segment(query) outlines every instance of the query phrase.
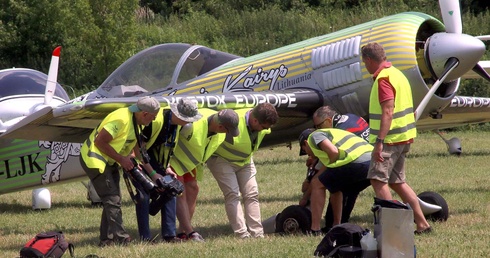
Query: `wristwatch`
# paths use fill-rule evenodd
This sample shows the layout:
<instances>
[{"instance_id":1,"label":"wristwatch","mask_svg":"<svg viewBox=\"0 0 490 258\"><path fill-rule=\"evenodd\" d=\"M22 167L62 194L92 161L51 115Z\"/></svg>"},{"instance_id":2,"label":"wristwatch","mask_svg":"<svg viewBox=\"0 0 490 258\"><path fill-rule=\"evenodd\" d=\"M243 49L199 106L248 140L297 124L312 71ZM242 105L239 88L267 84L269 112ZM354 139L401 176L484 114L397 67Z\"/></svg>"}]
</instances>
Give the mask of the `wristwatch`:
<instances>
[{"instance_id":1,"label":"wristwatch","mask_svg":"<svg viewBox=\"0 0 490 258\"><path fill-rule=\"evenodd\" d=\"M376 143L383 143L384 141L384 139L379 138L378 136L376 139Z\"/></svg>"}]
</instances>

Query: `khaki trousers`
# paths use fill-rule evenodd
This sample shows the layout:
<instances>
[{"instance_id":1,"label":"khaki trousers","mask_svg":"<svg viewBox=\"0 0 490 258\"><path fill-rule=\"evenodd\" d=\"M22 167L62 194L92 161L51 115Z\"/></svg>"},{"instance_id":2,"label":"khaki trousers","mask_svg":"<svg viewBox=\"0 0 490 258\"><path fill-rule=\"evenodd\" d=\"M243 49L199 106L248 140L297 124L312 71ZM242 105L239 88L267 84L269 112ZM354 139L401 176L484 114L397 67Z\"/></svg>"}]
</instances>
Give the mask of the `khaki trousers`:
<instances>
[{"instance_id":1,"label":"khaki trousers","mask_svg":"<svg viewBox=\"0 0 490 258\"><path fill-rule=\"evenodd\" d=\"M207 165L217 182L224 196L225 202L225 209L231 226L235 234L239 237L243 238L250 237L263 237L264 232L261 222L261 216L258 195L258 188L256 180L256 169L252 159L251 163L244 166L238 166L220 157L213 156L207 160ZM240 200L240 194L244 204L244 211L242 208Z\"/></svg>"}]
</instances>

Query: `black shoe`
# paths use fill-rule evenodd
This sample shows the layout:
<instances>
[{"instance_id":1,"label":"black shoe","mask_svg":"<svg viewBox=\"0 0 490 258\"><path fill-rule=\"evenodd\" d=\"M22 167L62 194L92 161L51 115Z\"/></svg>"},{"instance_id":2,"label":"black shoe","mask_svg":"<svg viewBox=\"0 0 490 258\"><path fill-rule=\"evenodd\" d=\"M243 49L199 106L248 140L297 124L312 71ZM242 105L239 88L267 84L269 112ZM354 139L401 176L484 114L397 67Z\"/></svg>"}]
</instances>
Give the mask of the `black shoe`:
<instances>
[{"instance_id":1,"label":"black shoe","mask_svg":"<svg viewBox=\"0 0 490 258\"><path fill-rule=\"evenodd\" d=\"M181 239L183 241L187 241L188 239L188 237L186 233L182 232L183 233L178 233L176 237Z\"/></svg>"},{"instance_id":2,"label":"black shoe","mask_svg":"<svg viewBox=\"0 0 490 258\"><path fill-rule=\"evenodd\" d=\"M174 236L172 237L165 237L163 240L163 242L168 243L182 243L184 240L180 238Z\"/></svg>"},{"instance_id":3,"label":"black shoe","mask_svg":"<svg viewBox=\"0 0 490 258\"><path fill-rule=\"evenodd\" d=\"M321 231L325 234L329 232L327 231L330 231L331 228L329 227L323 227L322 229L321 227Z\"/></svg>"},{"instance_id":4,"label":"black shoe","mask_svg":"<svg viewBox=\"0 0 490 258\"><path fill-rule=\"evenodd\" d=\"M125 246L129 245L132 241L131 237L127 237L123 239L118 242L120 245Z\"/></svg>"},{"instance_id":5,"label":"black shoe","mask_svg":"<svg viewBox=\"0 0 490 258\"><path fill-rule=\"evenodd\" d=\"M427 234L432 232L432 229L429 225L429 227L423 230L415 230L414 233L416 235Z\"/></svg>"},{"instance_id":6,"label":"black shoe","mask_svg":"<svg viewBox=\"0 0 490 258\"><path fill-rule=\"evenodd\" d=\"M114 244L114 242L112 240L108 239L109 240L104 240L99 242L98 246L102 248L104 247L113 246Z\"/></svg>"},{"instance_id":7,"label":"black shoe","mask_svg":"<svg viewBox=\"0 0 490 258\"><path fill-rule=\"evenodd\" d=\"M324 235L322 231L323 230L309 230L308 232L307 230L307 235L310 236L322 236Z\"/></svg>"}]
</instances>

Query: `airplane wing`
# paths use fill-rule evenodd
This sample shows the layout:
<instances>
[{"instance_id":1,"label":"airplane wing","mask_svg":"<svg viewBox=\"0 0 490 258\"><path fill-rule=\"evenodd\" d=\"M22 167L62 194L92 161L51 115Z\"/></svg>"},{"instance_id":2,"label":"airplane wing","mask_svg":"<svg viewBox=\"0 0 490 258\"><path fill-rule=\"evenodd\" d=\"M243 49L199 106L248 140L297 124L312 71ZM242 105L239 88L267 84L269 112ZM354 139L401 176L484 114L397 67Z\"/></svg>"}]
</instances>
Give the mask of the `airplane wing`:
<instances>
[{"instance_id":1,"label":"airplane wing","mask_svg":"<svg viewBox=\"0 0 490 258\"><path fill-rule=\"evenodd\" d=\"M70 102L53 108L46 107L28 116L13 126L9 128L1 135L0 139L17 139L55 141L80 143L85 141L94 128L111 112L119 108L126 107L136 102L138 97L91 99L87 100ZM316 109L324 104L323 96L318 92L311 90L290 90L279 92L238 92L223 94L188 95L168 96L155 96L163 108L183 97L194 99L200 107L219 109L229 108L236 109L250 107L262 102L268 102L276 106L281 119L274 129L275 135L265 142L271 144L285 142L285 139L295 140L297 135L305 128L311 125L311 116Z\"/></svg>"},{"instance_id":2,"label":"airplane wing","mask_svg":"<svg viewBox=\"0 0 490 258\"><path fill-rule=\"evenodd\" d=\"M455 96L451 101L451 102L441 113L442 117L438 118L428 118L422 119L417 122L417 129L422 130L428 130L450 128L469 124L489 122L490 120L490 98L461 96Z\"/></svg>"}]
</instances>

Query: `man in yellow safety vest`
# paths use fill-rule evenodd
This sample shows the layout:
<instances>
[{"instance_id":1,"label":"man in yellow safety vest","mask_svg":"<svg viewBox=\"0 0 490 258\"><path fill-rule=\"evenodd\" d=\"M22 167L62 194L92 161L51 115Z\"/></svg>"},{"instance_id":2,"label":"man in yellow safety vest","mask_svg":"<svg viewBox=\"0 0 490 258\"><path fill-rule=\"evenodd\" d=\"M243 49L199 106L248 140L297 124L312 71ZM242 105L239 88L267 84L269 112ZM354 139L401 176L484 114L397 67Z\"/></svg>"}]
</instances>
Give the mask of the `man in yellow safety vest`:
<instances>
[{"instance_id":1,"label":"man in yellow safety vest","mask_svg":"<svg viewBox=\"0 0 490 258\"><path fill-rule=\"evenodd\" d=\"M392 196L389 188L393 189L402 199L405 203L409 203L414 213L414 219L417 227L416 234L430 232L431 228L422 212L417 196L410 186L406 183L405 158L416 135L416 129L411 88L409 82L403 73L386 60L385 51L380 44L373 42L361 47L362 59L368 72L373 75L374 82L371 90L369 106L370 143L375 144L368 176L377 198L391 200Z\"/></svg>"},{"instance_id":2,"label":"man in yellow safety vest","mask_svg":"<svg viewBox=\"0 0 490 258\"><path fill-rule=\"evenodd\" d=\"M117 109L108 115L93 131L82 147L80 153L80 160L82 167L91 181L95 190L101 199L103 206L100 228L99 245L100 247L116 244L127 244L132 240L123 225L121 206L121 193L119 185L120 178L119 167L127 171L131 170L134 166L131 159L133 156L133 149L137 143L136 136L139 132L138 126L145 126L154 120L160 108L160 104L155 98L146 96L138 99L137 103L129 107Z\"/></svg>"}]
</instances>

